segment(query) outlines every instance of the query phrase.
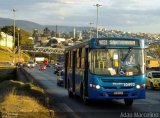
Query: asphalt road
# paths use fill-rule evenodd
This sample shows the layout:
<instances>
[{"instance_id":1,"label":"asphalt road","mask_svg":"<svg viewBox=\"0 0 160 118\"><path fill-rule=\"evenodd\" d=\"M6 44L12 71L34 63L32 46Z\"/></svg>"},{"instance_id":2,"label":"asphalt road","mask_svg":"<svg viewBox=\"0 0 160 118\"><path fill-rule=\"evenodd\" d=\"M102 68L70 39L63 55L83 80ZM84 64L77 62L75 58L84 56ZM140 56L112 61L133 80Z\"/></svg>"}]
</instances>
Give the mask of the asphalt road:
<instances>
[{"instance_id":1,"label":"asphalt road","mask_svg":"<svg viewBox=\"0 0 160 118\"><path fill-rule=\"evenodd\" d=\"M53 97L51 98L54 103L52 104L56 114L57 114L57 117L66 118L116 118L160 118L160 90L153 90L147 89L146 94L146 99L140 100L135 100L133 105L130 107L125 106L123 100L102 101L93 102L92 104L88 106L84 105L81 99L79 98L69 98L68 95L67 90L62 87L57 86L56 80L57 76L53 73L54 71L53 67L48 67L47 70L41 71L36 67L32 69L25 68L44 88L48 93L52 94Z\"/></svg>"}]
</instances>

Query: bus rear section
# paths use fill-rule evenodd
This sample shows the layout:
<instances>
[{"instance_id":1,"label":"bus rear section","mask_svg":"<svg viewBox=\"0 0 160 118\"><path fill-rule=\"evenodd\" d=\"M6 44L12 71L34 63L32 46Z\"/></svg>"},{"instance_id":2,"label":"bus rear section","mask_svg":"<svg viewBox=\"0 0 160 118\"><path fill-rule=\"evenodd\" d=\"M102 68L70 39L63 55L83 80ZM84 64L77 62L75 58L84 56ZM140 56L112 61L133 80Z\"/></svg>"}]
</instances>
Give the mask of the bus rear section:
<instances>
[{"instance_id":1,"label":"bus rear section","mask_svg":"<svg viewBox=\"0 0 160 118\"><path fill-rule=\"evenodd\" d=\"M132 105L134 99L145 99L145 85L146 81L145 72L144 49L143 40L139 40L124 39L124 40L117 38L103 38L103 44L98 44L97 42L102 39L93 39L89 42L84 45L77 46L76 48L71 49L66 53L67 59L65 68L68 91L70 97L74 95L78 95L83 98L84 103L88 103L91 100L96 100L119 99L124 99L125 105ZM131 44L130 40L133 42ZM90 44L87 46L85 45Z\"/></svg>"}]
</instances>

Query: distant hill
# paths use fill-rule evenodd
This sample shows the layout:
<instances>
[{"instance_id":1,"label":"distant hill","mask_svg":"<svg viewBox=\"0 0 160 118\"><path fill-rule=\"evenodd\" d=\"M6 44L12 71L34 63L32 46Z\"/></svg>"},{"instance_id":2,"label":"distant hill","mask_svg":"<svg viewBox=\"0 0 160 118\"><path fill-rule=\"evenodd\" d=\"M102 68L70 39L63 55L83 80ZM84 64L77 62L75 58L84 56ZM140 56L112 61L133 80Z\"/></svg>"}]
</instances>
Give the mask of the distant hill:
<instances>
[{"instance_id":1,"label":"distant hill","mask_svg":"<svg viewBox=\"0 0 160 118\"><path fill-rule=\"evenodd\" d=\"M38 28L36 29L42 30L43 28L43 26L39 24L29 21L21 20L16 20L16 26L21 28L27 31L32 32L34 28ZM0 24L1 28L3 26L13 25L13 19L5 18L0 18Z\"/></svg>"},{"instance_id":2,"label":"distant hill","mask_svg":"<svg viewBox=\"0 0 160 118\"><path fill-rule=\"evenodd\" d=\"M54 31L56 30L56 25L41 25L37 23L31 22L33 21L20 20L16 20L16 26L21 28L29 32L32 32L34 28L35 29L38 29L40 32L43 31L44 28L47 27L51 30L55 30ZM0 27L6 26L13 25L13 19L5 18L0 18ZM57 26L57 31L60 32L68 32L73 31L74 27L70 26ZM76 27L76 31L80 31L82 30L89 29L89 27Z\"/></svg>"}]
</instances>

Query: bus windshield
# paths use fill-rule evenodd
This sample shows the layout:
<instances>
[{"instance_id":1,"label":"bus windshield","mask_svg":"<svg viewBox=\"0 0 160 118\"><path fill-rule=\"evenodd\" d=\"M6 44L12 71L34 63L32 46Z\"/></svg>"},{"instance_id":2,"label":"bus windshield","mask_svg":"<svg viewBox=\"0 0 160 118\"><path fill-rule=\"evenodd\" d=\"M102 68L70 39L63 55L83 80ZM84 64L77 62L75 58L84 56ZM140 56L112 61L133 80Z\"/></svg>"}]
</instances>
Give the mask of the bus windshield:
<instances>
[{"instance_id":1,"label":"bus windshield","mask_svg":"<svg viewBox=\"0 0 160 118\"><path fill-rule=\"evenodd\" d=\"M93 49L89 54L89 68L91 73L99 75L117 76L127 76L140 75L144 73L144 58L143 60L144 51L141 49L136 49L130 48L128 49Z\"/></svg>"}]
</instances>

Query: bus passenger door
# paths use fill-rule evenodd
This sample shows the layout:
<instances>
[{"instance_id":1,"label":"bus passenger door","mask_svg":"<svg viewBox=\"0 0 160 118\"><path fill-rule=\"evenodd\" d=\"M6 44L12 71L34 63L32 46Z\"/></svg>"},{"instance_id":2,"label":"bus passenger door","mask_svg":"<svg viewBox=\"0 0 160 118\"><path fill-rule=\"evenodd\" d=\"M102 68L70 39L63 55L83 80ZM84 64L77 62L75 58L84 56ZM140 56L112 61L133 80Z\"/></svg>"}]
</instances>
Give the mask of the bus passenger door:
<instances>
[{"instance_id":1,"label":"bus passenger door","mask_svg":"<svg viewBox=\"0 0 160 118\"><path fill-rule=\"evenodd\" d=\"M85 50L85 65L84 78L84 95L87 96L88 96L88 72L89 66L88 59L89 49L87 47Z\"/></svg>"},{"instance_id":2,"label":"bus passenger door","mask_svg":"<svg viewBox=\"0 0 160 118\"><path fill-rule=\"evenodd\" d=\"M64 84L65 88L68 88L67 83L68 85L67 80L68 79L67 76L68 71L67 73L68 63L68 56L69 58L68 53L65 53L65 69L64 73L65 71L64 78Z\"/></svg>"},{"instance_id":3,"label":"bus passenger door","mask_svg":"<svg viewBox=\"0 0 160 118\"><path fill-rule=\"evenodd\" d=\"M72 65L72 85L73 91L71 92L75 92L75 73L76 59L76 51L73 51L73 55L72 59L73 57L72 62L73 60Z\"/></svg>"}]
</instances>

